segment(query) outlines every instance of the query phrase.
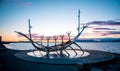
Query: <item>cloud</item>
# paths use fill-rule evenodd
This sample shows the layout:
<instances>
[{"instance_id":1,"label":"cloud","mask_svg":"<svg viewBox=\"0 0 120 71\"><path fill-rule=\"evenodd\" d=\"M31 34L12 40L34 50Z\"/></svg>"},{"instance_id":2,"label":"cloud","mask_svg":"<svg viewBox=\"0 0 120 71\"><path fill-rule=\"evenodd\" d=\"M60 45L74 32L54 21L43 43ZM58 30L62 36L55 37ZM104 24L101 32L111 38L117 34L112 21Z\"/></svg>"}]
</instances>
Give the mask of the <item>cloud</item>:
<instances>
[{"instance_id":1,"label":"cloud","mask_svg":"<svg viewBox=\"0 0 120 71\"><path fill-rule=\"evenodd\" d=\"M115 22L117 21L108 20L110 21L96 21L90 22L91 24L102 25L120 25L120 22Z\"/></svg>"},{"instance_id":2,"label":"cloud","mask_svg":"<svg viewBox=\"0 0 120 71\"><path fill-rule=\"evenodd\" d=\"M94 33L99 34L102 36L106 36L113 35L120 35L120 31L93 31Z\"/></svg>"},{"instance_id":3,"label":"cloud","mask_svg":"<svg viewBox=\"0 0 120 71\"><path fill-rule=\"evenodd\" d=\"M5 7L8 6L6 7L15 6L20 7L24 7L28 6L32 4L32 2L28 0L29 1L25 0L0 0L0 5L1 7Z\"/></svg>"},{"instance_id":4,"label":"cloud","mask_svg":"<svg viewBox=\"0 0 120 71\"><path fill-rule=\"evenodd\" d=\"M23 0L14 0L14 1L16 5L22 7L20 6L24 7L22 6L28 6L32 4L32 2Z\"/></svg>"},{"instance_id":5,"label":"cloud","mask_svg":"<svg viewBox=\"0 0 120 71\"><path fill-rule=\"evenodd\" d=\"M120 18L116 19L115 20L119 21L120 19Z\"/></svg>"},{"instance_id":6,"label":"cloud","mask_svg":"<svg viewBox=\"0 0 120 71\"><path fill-rule=\"evenodd\" d=\"M94 30L115 30L117 29L105 28L91 28Z\"/></svg>"},{"instance_id":7,"label":"cloud","mask_svg":"<svg viewBox=\"0 0 120 71\"><path fill-rule=\"evenodd\" d=\"M120 36L120 31L110 31L107 33L112 34L119 34Z\"/></svg>"}]
</instances>

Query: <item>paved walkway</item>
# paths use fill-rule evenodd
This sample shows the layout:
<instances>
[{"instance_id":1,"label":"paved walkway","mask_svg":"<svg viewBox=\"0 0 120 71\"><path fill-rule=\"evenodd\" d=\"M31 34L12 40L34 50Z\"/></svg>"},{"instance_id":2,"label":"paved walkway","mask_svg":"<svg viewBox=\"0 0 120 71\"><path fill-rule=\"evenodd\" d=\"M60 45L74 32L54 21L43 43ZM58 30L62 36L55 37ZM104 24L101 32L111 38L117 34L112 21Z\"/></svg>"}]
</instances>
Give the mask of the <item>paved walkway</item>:
<instances>
[{"instance_id":1,"label":"paved walkway","mask_svg":"<svg viewBox=\"0 0 120 71\"><path fill-rule=\"evenodd\" d=\"M105 61L104 63L99 62L94 64L90 64L81 66L79 63L74 65L75 64L56 64L58 65L49 63L45 64L47 63L36 62L25 60L16 57L13 55L18 54L22 52L29 52L27 51L19 51L6 49L5 47L0 45L0 71L80 71L78 70L87 71L97 71L95 70L100 71L120 71L120 54L113 54L115 55L115 59L112 60L108 62ZM87 50L90 54L95 54L93 55L102 57L105 55L103 54L99 55L98 53L95 53L95 51L91 50L88 51L87 49L86 52ZM92 56L88 56L91 60L92 58L93 56L91 55ZM91 61L88 59L86 59L86 63L87 62ZM106 56L105 58L109 58L111 56ZM97 59L96 57L93 58ZM109 54L111 55L111 53Z\"/></svg>"}]
</instances>

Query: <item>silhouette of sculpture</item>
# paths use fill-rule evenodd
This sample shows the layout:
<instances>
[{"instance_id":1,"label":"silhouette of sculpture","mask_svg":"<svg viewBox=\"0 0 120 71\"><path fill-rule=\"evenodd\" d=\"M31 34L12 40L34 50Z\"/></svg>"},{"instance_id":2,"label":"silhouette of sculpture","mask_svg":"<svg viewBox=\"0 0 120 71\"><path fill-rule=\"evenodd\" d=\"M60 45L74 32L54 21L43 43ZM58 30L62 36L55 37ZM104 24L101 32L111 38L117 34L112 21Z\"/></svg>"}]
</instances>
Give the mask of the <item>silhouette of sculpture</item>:
<instances>
[{"instance_id":1,"label":"silhouette of sculpture","mask_svg":"<svg viewBox=\"0 0 120 71\"><path fill-rule=\"evenodd\" d=\"M47 46L46 46L42 44L42 40L44 39L44 35L40 36L41 42L41 44L37 42L36 43L33 39L32 41L31 31L31 27L32 28L30 24L30 19L28 20L29 28L29 37L24 34L21 32L14 31L17 33L27 38L31 43L37 50L46 52L47 59L48 57L49 59L51 55L50 52L56 52L57 56L59 57L63 57L64 55L63 50L67 55L68 58L70 55L70 54L67 50L67 48L69 48L74 51L76 57L76 55L78 55L75 48L70 45L74 45L78 47L81 52L82 50L82 54L83 56L84 52L82 48L75 42L76 38L77 40L78 38L82 33L83 31L90 23L85 24L80 31L80 20L79 21L77 31L78 29L78 34L72 39L70 39L70 37L71 31L67 32L66 32L68 36L68 41L64 42L63 39L64 41L64 35L60 35L61 40L61 44L56 44L56 42L58 38L58 36L53 36L53 38L55 41L55 45L54 46L50 46L49 43L50 37L48 37L46 38L47 42ZM78 18L80 19L80 9L78 13ZM59 51L61 52L58 52Z\"/></svg>"}]
</instances>

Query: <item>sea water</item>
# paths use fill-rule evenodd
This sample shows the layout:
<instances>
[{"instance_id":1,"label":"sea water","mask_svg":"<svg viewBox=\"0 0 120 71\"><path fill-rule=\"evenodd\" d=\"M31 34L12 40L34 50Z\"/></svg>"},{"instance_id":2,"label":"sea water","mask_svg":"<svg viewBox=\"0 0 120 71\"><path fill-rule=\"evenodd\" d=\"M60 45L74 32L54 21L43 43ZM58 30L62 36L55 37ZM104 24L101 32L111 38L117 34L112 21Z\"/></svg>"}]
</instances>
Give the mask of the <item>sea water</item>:
<instances>
[{"instance_id":1,"label":"sea water","mask_svg":"<svg viewBox=\"0 0 120 71\"><path fill-rule=\"evenodd\" d=\"M78 42L76 43L80 45L82 49L94 50L98 50L103 51L116 53L120 53L120 42ZM8 44L4 44L7 48L17 50L34 50L35 49L32 45L31 43L12 43ZM50 46L56 44L54 43L49 43ZM73 48L77 49L75 45L72 45ZM45 45L47 45L47 43L42 43Z\"/></svg>"}]
</instances>

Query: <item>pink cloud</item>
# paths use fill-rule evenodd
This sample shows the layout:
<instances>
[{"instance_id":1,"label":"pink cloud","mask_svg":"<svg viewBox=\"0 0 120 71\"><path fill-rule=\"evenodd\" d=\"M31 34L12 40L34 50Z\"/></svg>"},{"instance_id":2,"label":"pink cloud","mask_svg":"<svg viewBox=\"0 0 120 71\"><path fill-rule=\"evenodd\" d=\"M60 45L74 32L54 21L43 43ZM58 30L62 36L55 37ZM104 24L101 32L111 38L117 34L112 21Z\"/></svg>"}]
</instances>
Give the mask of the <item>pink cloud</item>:
<instances>
[{"instance_id":1,"label":"pink cloud","mask_svg":"<svg viewBox=\"0 0 120 71\"><path fill-rule=\"evenodd\" d=\"M117 29L105 28L91 28L94 30L115 30Z\"/></svg>"},{"instance_id":2,"label":"pink cloud","mask_svg":"<svg viewBox=\"0 0 120 71\"><path fill-rule=\"evenodd\" d=\"M93 31L97 34L101 34L99 35L104 36L114 35L115 34L120 35L120 32L118 31Z\"/></svg>"},{"instance_id":3,"label":"pink cloud","mask_svg":"<svg viewBox=\"0 0 120 71\"><path fill-rule=\"evenodd\" d=\"M102 25L120 25L120 22L115 22L117 21L108 20L110 21L96 21L90 22L91 24Z\"/></svg>"}]
</instances>

